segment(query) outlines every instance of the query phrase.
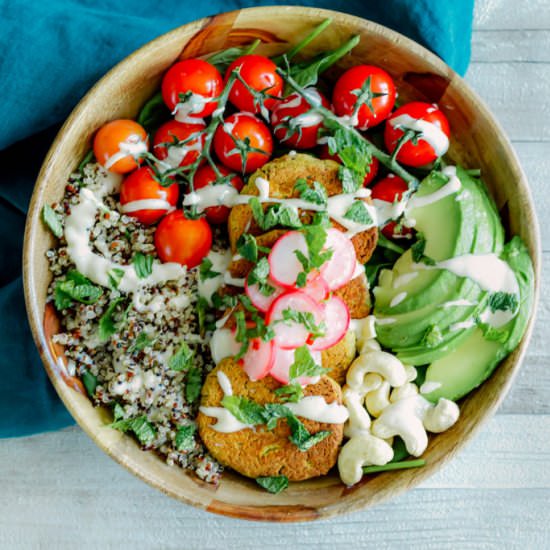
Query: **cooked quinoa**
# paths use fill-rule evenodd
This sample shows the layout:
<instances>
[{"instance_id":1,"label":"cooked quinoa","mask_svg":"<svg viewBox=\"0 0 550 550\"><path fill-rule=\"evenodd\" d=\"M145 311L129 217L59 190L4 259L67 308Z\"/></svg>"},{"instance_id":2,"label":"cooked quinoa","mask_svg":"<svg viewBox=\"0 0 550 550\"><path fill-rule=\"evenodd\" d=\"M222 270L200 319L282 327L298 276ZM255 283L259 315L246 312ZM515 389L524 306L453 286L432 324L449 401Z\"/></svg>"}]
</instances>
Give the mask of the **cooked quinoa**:
<instances>
[{"instance_id":1,"label":"cooked quinoa","mask_svg":"<svg viewBox=\"0 0 550 550\"><path fill-rule=\"evenodd\" d=\"M91 396L95 404L113 407L117 404L117 420L132 419L145 416L154 433L143 447L154 450L166 457L167 462L195 471L200 479L216 483L223 469L207 452L197 435L193 435L194 443L185 445L185 450L177 450L176 435L183 426L194 425L199 403L197 397L190 404L186 400L187 377L200 373L202 379L214 367L206 340L200 334L197 306L197 269L187 270L180 279L155 287L144 288L132 296L122 295L119 291L104 288L101 297L93 304L76 303L60 313L63 332L53 337L54 341L64 346L70 374L82 377L89 373L98 380ZM110 209L99 211L90 238L94 251L120 264L130 264L136 252L157 257L153 240L154 228L145 227L134 218L120 213L116 195L105 197L103 202ZM89 163L82 171L71 176L62 203L51 205L63 219L79 201L79 187L94 186L101 174L97 164ZM53 278L48 294L48 301L54 301L56 283L75 267L68 254L65 239L61 238L59 246L48 251L47 255ZM180 371L172 370L168 363L184 341L194 353L192 368ZM100 319L117 298L118 302L113 318L118 329L105 341L100 340L98 328Z\"/></svg>"}]
</instances>

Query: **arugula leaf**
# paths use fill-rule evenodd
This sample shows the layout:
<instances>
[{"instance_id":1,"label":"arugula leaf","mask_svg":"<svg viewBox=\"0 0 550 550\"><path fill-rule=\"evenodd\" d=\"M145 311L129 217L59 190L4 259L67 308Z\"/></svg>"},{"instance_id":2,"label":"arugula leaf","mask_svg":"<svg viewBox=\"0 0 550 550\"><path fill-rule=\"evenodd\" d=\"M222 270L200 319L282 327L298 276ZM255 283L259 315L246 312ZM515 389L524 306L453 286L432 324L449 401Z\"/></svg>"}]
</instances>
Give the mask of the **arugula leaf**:
<instances>
[{"instance_id":1,"label":"arugula leaf","mask_svg":"<svg viewBox=\"0 0 550 550\"><path fill-rule=\"evenodd\" d=\"M351 206L344 215L344 218L348 219L354 222L364 225L373 225L373 220L367 206L364 201L360 200L355 200Z\"/></svg>"},{"instance_id":2,"label":"arugula leaf","mask_svg":"<svg viewBox=\"0 0 550 550\"><path fill-rule=\"evenodd\" d=\"M61 238L63 235L63 226L60 218L56 212L49 205L45 204L42 210L42 218L44 222L49 228L56 238Z\"/></svg>"},{"instance_id":3,"label":"arugula leaf","mask_svg":"<svg viewBox=\"0 0 550 550\"><path fill-rule=\"evenodd\" d=\"M324 336L326 332L326 327L323 322L316 324L314 315L310 312L299 311L288 308L282 311L283 320L278 322L283 322L289 326L292 322L303 325L310 333L313 339Z\"/></svg>"},{"instance_id":4,"label":"arugula leaf","mask_svg":"<svg viewBox=\"0 0 550 550\"><path fill-rule=\"evenodd\" d=\"M430 325L426 330L424 334L422 339L421 344L429 348L433 348L442 342L443 336L440 328L436 325Z\"/></svg>"},{"instance_id":5,"label":"arugula leaf","mask_svg":"<svg viewBox=\"0 0 550 550\"><path fill-rule=\"evenodd\" d=\"M277 494L284 490L288 487L289 482L287 477L283 475L279 476L270 476L260 477L256 478L256 482L263 488L270 493Z\"/></svg>"},{"instance_id":6,"label":"arugula leaf","mask_svg":"<svg viewBox=\"0 0 550 550\"><path fill-rule=\"evenodd\" d=\"M244 55L252 53L260 43L261 41L258 39L248 45L240 47L231 47L211 55L207 59L208 62L215 66L220 72L224 73L232 62Z\"/></svg>"},{"instance_id":7,"label":"arugula leaf","mask_svg":"<svg viewBox=\"0 0 550 550\"><path fill-rule=\"evenodd\" d=\"M90 398L94 399L95 395L95 391L98 384L97 377L87 370L85 370L81 377L83 384Z\"/></svg>"},{"instance_id":8,"label":"arugula leaf","mask_svg":"<svg viewBox=\"0 0 550 550\"><path fill-rule=\"evenodd\" d=\"M416 460L410 460L398 462L390 462L385 465L379 466L363 466L363 474L369 474L381 472L422 467L426 464L426 461L422 459Z\"/></svg>"},{"instance_id":9,"label":"arugula leaf","mask_svg":"<svg viewBox=\"0 0 550 550\"><path fill-rule=\"evenodd\" d=\"M196 367L193 366L188 369L185 390L185 395L187 403L190 404L194 403L199 396L201 391L202 385L202 375L200 370Z\"/></svg>"},{"instance_id":10,"label":"arugula leaf","mask_svg":"<svg viewBox=\"0 0 550 550\"><path fill-rule=\"evenodd\" d=\"M304 395L302 386L298 383L291 383L286 385L282 386L274 391L275 395L287 402L293 402L295 403L302 399Z\"/></svg>"},{"instance_id":11,"label":"arugula leaf","mask_svg":"<svg viewBox=\"0 0 550 550\"><path fill-rule=\"evenodd\" d=\"M164 102L161 91L159 91L148 100L144 105L138 115L137 121L148 133L152 133L166 121L170 118L170 112Z\"/></svg>"},{"instance_id":12,"label":"arugula leaf","mask_svg":"<svg viewBox=\"0 0 550 550\"><path fill-rule=\"evenodd\" d=\"M180 372L188 369L192 364L194 353L191 349L186 342L182 342L182 343L176 353L169 359L168 363L168 367L172 370Z\"/></svg>"},{"instance_id":13,"label":"arugula leaf","mask_svg":"<svg viewBox=\"0 0 550 550\"><path fill-rule=\"evenodd\" d=\"M152 274L153 264L153 255L144 255L143 253L137 252L132 259L132 261L137 277L141 279L147 278L148 276Z\"/></svg>"},{"instance_id":14,"label":"arugula leaf","mask_svg":"<svg viewBox=\"0 0 550 550\"><path fill-rule=\"evenodd\" d=\"M233 395L231 396L225 395L221 402L222 406L228 410L241 422L248 425L257 425L264 424L266 420L264 409L261 405L244 397Z\"/></svg>"},{"instance_id":15,"label":"arugula leaf","mask_svg":"<svg viewBox=\"0 0 550 550\"><path fill-rule=\"evenodd\" d=\"M502 311L516 311L519 305L518 298L517 294L503 292L499 291L500 292L495 292L490 295L488 304L492 314L499 310Z\"/></svg>"},{"instance_id":16,"label":"arugula leaf","mask_svg":"<svg viewBox=\"0 0 550 550\"><path fill-rule=\"evenodd\" d=\"M381 233L379 233L378 238L377 246L380 246L388 249L398 254L403 254L406 250L386 237Z\"/></svg>"},{"instance_id":17,"label":"arugula leaf","mask_svg":"<svg viewBox=\"0 0 550 550\"><path fill-rule=\"evenodd\" d=\"M258 246L255 237L252 235L247 233L243 233L239 239L237 243L237 250L240 255L245 259L251 262L257 262L258 258Z\"/></svg>"},{"instance_id":18,"label":"arugula leaf","mask_svg":"<svg viewBox=\"0 0 550 550\"><path fill-rule=\"evenodd\" d=\"M212 271L213 263L207 256L202 261L199 267L199 276L201 281L206 281L206 280L215 278L221 275L221 273L213 270Z\"/></svg>"},{"instance_id":19,"label":"arugula leaf","mask_svg":"<svg viewBox=\"0 0 550 550\"><path fill-rule=\"evenodd\" d=\"M84 167L95 160L93 149L90 149L83 158L79 165L78 166L77 170L82 174L83 174Z\"/></svg>"},{"instance_id":20,"label":"arugula leaf","mask_svg":"<svg viewBox=\"0 0 550 550\"><path fill-rule=\"evenodd\" d=\"M64 280L57 281L55 289L55 305L58 310L66 309L72 305L74 300L86 304L94 304L104 292L101 288L92 284L90 280L76 270L72 270L67 273Z\"/></svg>"},{"instance_id":21,"label":"arugula leaf","mask_svg":"<svg viewBox=\"0 0 550 550\"><path fill-rule=\"evenodd\" d=\"M193 425L187 425L179 427L176 433L175 442L176 449L179 451L192 451L195 446L195 440L194 435L196 431L196 427Z\"/></svg>"},{"instance_id":22,"label":"arugula leaf","mask_svg":"<svg viewBox=\"0 0 550 550\"><path fill-rule=\"evenodd\" d=\"M114 317L115 311L117 307L124 299L122 296L113 300L105 312L101 317L99 321L98 329L98 333L100 341L104 342L110 339L111 336L116 333L118 327L115 322Z\"/></svg>"},{"instance_id":23,"label":"arugula leaf","mask_svg":"<svg viewBox=\"0 0 550 550\"><path fill-rule=\"evenodd\" d=\"M133 344L128 348L128 353L134 353L142 350L146 347L154 343L155 339L150 337L146 332L140 332Z\"/></svg>"},{"instance_id":24,"label":"arugula leaf","mask_svg":"<svg viewBox=\"0 0 550 550\"><path fill-rule=\"evenodd\" d=\"M121 281L124 276L124 270L119 268L112 268L108 273L109 282L110 286L114 289L117 289Z\"/></svg>"},{"instance_id":25,"label":"arugula leaf","mask_svg":"<svg viewBox=\"0 0 550 550\"><path fill-rule=\"evenodd\" d=\"M294 363L290 366L289 375L290 380L293 381L303 376L308 377L313 377L325 374L328 370L317 364L315 362L307 346L298 347L294 352Z\"/></svg>"},{"instance_id":26,"label":"arugula leaf","mask_svg":"<svg viewBox=\"0 0 550 550\"><path fill-rule=\"evenodd\" d=\"M294 189L299 193L302 200L325 206L327 205L328 197L325 187L317 181L313 181L313 188L309 187L307 180L303 178L299 178L296 182Z\"/></svg>"},{"instance_id":27,"label":"arugula leaf","mask_svg":"<svg viewBox=\"0 0 550 550\"><path fill-rule=\"evenodd\" d=\"M305 47L318 36L332 23L332 19L328 18L323 21L317 26L303 39L290 50L287 52L276 57L271 60L278 65L285 60L290 60Z\"/></svg>"}]
</instances>

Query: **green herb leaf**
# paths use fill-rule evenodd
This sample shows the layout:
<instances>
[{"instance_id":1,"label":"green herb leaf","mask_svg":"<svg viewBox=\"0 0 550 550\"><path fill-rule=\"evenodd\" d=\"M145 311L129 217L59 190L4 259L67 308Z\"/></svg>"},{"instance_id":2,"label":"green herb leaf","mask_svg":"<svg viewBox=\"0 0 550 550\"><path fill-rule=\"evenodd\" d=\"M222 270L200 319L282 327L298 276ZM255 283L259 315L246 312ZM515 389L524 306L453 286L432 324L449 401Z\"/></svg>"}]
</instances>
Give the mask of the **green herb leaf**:
<instances>
[{"instance_id":1,"label":"green herb leaf","mask_svg":"<svg viewBox=\"0 0 550 550\"><path fill-rule=\"evenodd\" d=\"M252 235L247 233L243 233L239 239L237 243L237 250L240 255L245 259L251 262L257 262L258 258L258 246L255 237Z\"/></svg>"},{"instance_id":2,"label":"green herb leaf","mask_svg":"<svg viewBox=\"0 0 550 550\"><path fill-rule=\"evenodd\" d=\"M152 274L153 266L153 255L145 255L139 252L133 256L132 261L137 277L141 279L145 279Z\"/></svg>"},{"instance_id":3,"label":"green herb leaf","mask_svg":"<svg viewBox=\"0 0 550 550\"><path fill-rule=\"evenodd\" d=\"M85 370L81 377L83 384L90 398L94 399L95 395L95 391L98 384L97 377L87 370Z\"/></svg>"},{"instance_id":4,"label":"green herb leaf","mask_svg":"<svg viewBox=\"0 0 550 550\"><path fill-rule=\"evenodd\" d=\"M313 187L311 188L308 184L306 179L301 178L296 181L294 188L299 193L302 200L314 203L314 204L326 206L327 205L328 197L325 187L317 181L313 181Z\"/></svg>"},{"instance_id":5,"label":"green herb leaf","mask_svg":"<svg viewBox=\"0 0 550 550\"><path fill-rule=\"evenodd\" d=\"M497 311L516 311L519 306L518 297L516 294L503 292L494 292L489 296L489 300L488 304L493 314Z\"/></svg>"},{"instance_id":6,"label":"green herb leaf","mask_svg":"<svg viewBox=\"0 0 550 550\"><path fill-rule=\"evenodd\" d=\"M299 442L295 443L299 450L303 452L308 450L331 435L331 431L324 430L316 433L312 435L306 439Z\"/></svg>"},{"instance_id":7,"label":"green herb leaf","mask_svg":"<svg viewBox=\"0 0 550 550\"><path fill-rule=\"evenodd\" d=\"M61 238L63 235L63 226L60 218L56 212L47 204L43 206L42 215L43 220L48 227L51 231L57 238Z\"/></svg>"},{"instance_id":8,"label":"green herb leaf","mask_svg":"<svg viewBox=\"0 0 550 550\"><path fill-rule=\"evenodd\" d=\"M212 55L207 58L207 61L215 66L223 74L232 62L244 55L252 53L260 43L261 41L258 39L248 45L240 47L233 47L223 50Z\"/></svg>"},{"instance_id":9,"label":"green herb leaf","mask_svg":"<svg viewBox=\"0 0 550 550\"><path fill-rule=\"evenodd\" d=\"M199 267L199 276L201 281L206 281L206 280L215 278L221 275L221 273L213 270L212 271L213 263L207 256L202 261Z\"/></svg>"},{"instance_id":10,"label":"green herb leaf","mask_svg":"<svg viewBox=\"0 0 550 550\"><path fill-rule=\"evenodd\" d=\"M116 415L114 422L108 425L108 427L124 432L132 431L142 445L149 446L154 440L156 435L156 431L153 425L148 420L146 415L134 418L116 420Z\"/></svg>"},{"instance_id":11,"label":"green herb leaf","mask_svg":"<svg viewBox=\"0 0 550 550\"><path fill-rule=\"evenodd\" d=\"M313 339L315 339L324 336L326 332L326 325L322 322L317 325L314 315L310 312L299 311L288 308L282 311L283 320L278 322L283 322L289 326L292 322L303 325L308 331Z\"/></svg>"},{"instance_id":12,"label":"green herb leaf","mask_svg":"<svg viewBox=\"0 0 550 550\"><path fill-rule=\"evenodd\" d=\"M261 294L268 297L272 295L275 291L275 287L268 283L267 281L270 269L268 261L266 257L262 257L249 273L247 278L247 282L250 286L257 284Z\"/></svg>"},{"instance_id":13,"label":"green herb leaf","mask_svg":"<svg viewBox=\"0 0 550 550\"><path fill-rule=\"evenodd\" d=\"M121 281L124 276L124 270L119 268L112 268L108 273L109 282L110 286L114 289L117 289Z\"/></svg>"},{"instance_id":14,"label":"green herb leaf","mask_svg":"<svg viewBox=\"0 0 550 550\"><path fill-rule=\"evenodd\" d=\"M412 258L415 263L419 263L421 262L427 265L435 265L435 261L431 258L425 255L424 253L426 245L426 239L422 233L417 233L417 241L411 246L410 251L411 249Z\"/></svg>"},{"instance_id":15,"label":"green herb leaf","mask_svg":"<svg viewBox=\"0 0 550 550\"><path fill-rule=\"evenodd\" d=\"M147 132L151 134L165 122L170 118L170 111L165 104L161 92L159 91L148 100L144 105L138 115L137 121Z\"/></svg>"},{"instance_id":16,"label":"green herb leaf","mask_svg":"<svg viewBox=\"0 0 550 550\"><path fill-rule=\"evenodd\" d=\"M270 206L270 209L277 209L279 225L286 227L293 228L301 228L303 225L301 221L299 216L298 209L286 205L280 204Z\"/></svg>"},{"instance_id":17,"label":"green herb leaf","mask_svg":"<svg viewBox=\"0 0 550 550\"><path fill-rule=\"evenodd\" d=\"M287 477L283 475L279 476L272 476L260 477L256 478L256 482L263 488L270 493L277 494L284 490L288 487L289 482Z\"/></svg>"},{"instance_id":18,"label":"green herb leaf","mask_svg":"<svg viewBox=\"0 0 550 550\"><path fill-rule=\"evenodd\" d=\"M373 220L367 206L365 202L361 200L355 200L351 206L344 215L344 219L345 218L357 223L364 225L373 225Z\"/></svg>"},{"instance_id":19,"label":"green herb leaf","mask_svg":"<svg viewBox=\"0 0 550 550\"><path fill-rule=\"evenodd\" d=\"M195 440L194 435L196 431L196 427L193 425L187 425L179 427L176 433L175 442L176 449L179 451L192 451L195 447Z\"/></svg>"},{"instance_id":20,"label":"green herb leaf","mask_svg":"<svg viewBox=\"0 0 550 550\"><path fill-rule=\"evenodd\" d=\"M287 417L287 421L291 430L291 435L289 439L300 451L305 452L318 443L331 435L331 431L321 431L311 435L305 426L297 417L291 414Z\"/></svg>"},{"instance_id":21,"label":"green herb leaf","mask_svg":"<svg viewBox=\"0 0 550 550\"><path fill-rule=\"evenodd\" d=\"M114 420L119 420L123 418L125 413L123 407L118 403L116 401L113 407L113 412Z\"/></svg>"},{"instance_id":22,"label":"green herb leaf","mask_svg":"<svg viewBox=\"0 0 550 550\"><path fill-rule=\"evenodd\" d=\"M244 397L233 395L231 396L225 395L221 402L222 406L231 412L235 418L241 422L248 425L257 425L264 424L266 421L264 407Z\"/></svg>"},{"instance_id":23,"label":"green herb leaf","mask_svg":"<svg viewBox=\"0 0 550 550\"><path fill-rule=\"evenodd\" d=\"M146 347L152 345L155 341L155 339L150 337L146 332L140 332L132 345L128 349L128 353L133 353L141 351Z\"/></svg>"},{"instance_id":24,"label":"green herb leaf","mask_svg":"<svg viewBox=\"0 0 550 550\"><path fill-rule=\"evenodd\" d=\"M90 149L83 158L79 165L78 166L78 170L82 175L83 173L84 167L95 160L93 149Z\"/></svg>"},{"instance_id":25,"label":"green herb leaf","mask_svg":"<svg viewBox=\"0 0 550 550\"><path fill-rule=\"evenodd\" d=\"M298 383L291 383L286 385L282 386L274 391L275 394L286 402L291 402L295 403L301 400L304 395L302 386Z\"/></svg>"},{"instance_id":26,"label":"green herb leaf","mask_svg":"<svg viewBox=\"0 0 550 550\"><path fill-rule=\"evenodd\" d=\"M319 376L329 371L318 364L316 364L307 346L298 347L294 352L294 363L290 366L289 375L290 380L293 381L301 377L312 377Z\"/></svg>"},{"instance_id":27,"label":"green herb leaf","mask_svg":"<svg viewBox=\"0 0 550 550\"><path fill-rule=\"evenodd\" d=\"M185 390L185 395L187 403L190 404L194 403L199 396L201 391L202 385L202 375L200 370L196 367L193 366L189 368L187 375Z\"/></svg>"},{"instance_id":28,"label":"green herb leaf","mask_svg":"<svg viewBox=\"0 0 550 550\"><path fill-rule=\"evenodd\" d=\"M55 288L55 305L58 310L62 310L69 307L76 301L87 304L94 304L99 298L103 292L101 288L92 284L90 280L76 270L72 270L67 273L64 280L57 281Z\"/></svg>"},{"instance_id":29,"label":"green herb leaf","mask_svg":"<svg viewBox=\"0 0 550 550\"><path fill-rule=\"evenodd\" d=\"M398 462L391 462L381 466L367 466L363 467L364 474L369 474L387 471L399 470L404 469L416 468L424 466L427 463L422 458L417 460L410 460Z\"/></svg>"},{"instance_id":30,"label":"green herb leaf","mask_svg":"<svg viewBox=\"0 0 550 550\"><path fill-rule=\"evenodd\" d=\"M198 297L196 309L199 326L199 333L204 336L206 329L206 314L208 307L208 302L204 297L200 296ZM214 297L219 297L218 293L212 296L212 300L214 300Z\"/></svg>"},{"instance_id":31,"label":"green herb leaf","mask_svg":"<svg viewBox=\"0 0 550 550\"><path fill-rule=\"evenodd\" d=\"M116 308L120 303L124 301L124 298L120 297L113 300L105 312L101 317L99 321L98 329L98 333L100 341L104 342L110 339L111 336L116 333L118 327L115 321L114 317Z\"/></svg>"},{"instance_id":32,"label":"green herb leaf","mask_svg":"<svg viewBox=\"0 0 550 550\"><path fill-rule=\"evenodd\" d=\"M176 353L169 359L168 363L168 367L172 370L176 371L180 371L187 370L191 366L193 361L194 353L191 349L186 342L182 342L182 343Z\"/></svg>"}]
</instances>

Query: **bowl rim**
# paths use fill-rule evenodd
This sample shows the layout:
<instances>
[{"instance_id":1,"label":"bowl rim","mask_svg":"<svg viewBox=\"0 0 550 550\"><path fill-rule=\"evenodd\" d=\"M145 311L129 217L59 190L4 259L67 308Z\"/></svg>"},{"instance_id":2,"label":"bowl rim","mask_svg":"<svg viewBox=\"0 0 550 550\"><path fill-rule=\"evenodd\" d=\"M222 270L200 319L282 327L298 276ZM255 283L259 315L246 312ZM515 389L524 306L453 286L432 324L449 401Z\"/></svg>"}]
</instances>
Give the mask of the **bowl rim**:
<instances>
[{"instance_id":1,"label":"bowl rim","mask_svg":"<svg viewBox=\"0 0 550 550\"><path fill-rule=\"evenodd\" d=\"M533 222L531 238L533 245L530 251L534 267L535 283L532 313L521 342L516 349L514 362L505 381L496 397L484 410L481 417L451 450L425 467L417 470L414 479L389 491L382 491L367 502L357 492L348 498L345 510L337 509L337 503L331 503L317 508L319 515L304 513L302 507L289 517L289 505L283 506L281 511L273 510L274 505L267 505L271 511L268 517L258 516L261 506L233 505L232 510L207 508L190 496L178 494L159 484L143 469L122 460L112 449L96 436L96 431L83 418L79 412L65 397L66 385L54 372L55 365L43 328L42 305L37 300L32 260L36 258L35 243L31 237L42 220L40 215L45 185L55 153L68 137L69 131L73 124L95 99L96 92L105 83L117 78L118 73L147 51L153 50L170 36L175 36L185 29L196 27L199 31L215 16L205 17L177 27L146 43L116 64L93 85L73 109L58 132L48 151L36 180L29 207L25 226L23 254L23 276L25 303L32 335L50 380L64 404L78 424L100 449L126 469L149 485L182 502L210 512L240 519L279 521L303 521L326 518L363 509L383 502L417 486L447 463L476 435L478 431L494 414L509 390L520 368L533 332L540 295L541 261L541 246L539 225L529 184L515 151L507 135L484 102L457 73L435 54L415 41L390 28L363 18L342 12L319 8L287 5L245 8L228 12L221 12L216 15L245 13L264 17L284 11L289 11L307 18L329 17L335 22L345 25L350 23L376 34L382 34L424 59L442 73L446 73L461 85L461 93L482 112L492 130L501 139L504 150L515 170L526 199L524 208L531 213Z\"/></svg>"}]
</instances>

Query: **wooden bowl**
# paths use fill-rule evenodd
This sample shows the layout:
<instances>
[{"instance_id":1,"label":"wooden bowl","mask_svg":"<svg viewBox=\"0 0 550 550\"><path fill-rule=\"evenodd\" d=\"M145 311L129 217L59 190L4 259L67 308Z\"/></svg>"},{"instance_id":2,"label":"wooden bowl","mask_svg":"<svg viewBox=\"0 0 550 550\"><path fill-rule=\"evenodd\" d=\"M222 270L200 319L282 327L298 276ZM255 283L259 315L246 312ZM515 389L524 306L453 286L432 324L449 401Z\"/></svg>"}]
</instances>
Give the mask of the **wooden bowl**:
<instances>
[{"instance_id":1,"label":"wooden bowl","mask_svg":"<svg viewBox=\"0 0 550 550\"><path fill-rule=\"evenodd\" d=\"M337 46L354 34L361 35L361 43L331 72L335 75L357 63L370 63L382 66L395 78L401 100L419 99L438 103L449 119L453 135L449 157L469 168L481 168L485 180L496 201L509 234L519 234L529 247L534 263L537 280L535 302L538 298L540 261L538 225L527 181L508 140L478 96L440 59L416 43L382 26L345 14L303 7L267 7L231 12L193 22L158 38L140 49L115 67L95 85L72 112L51 147L38 178L30 206L26 227L24 253L24 277L27 309L34 337L49 375L58 393L78 423L102 449L131 472L158 489L182 501L218 514L254 520L287 521L315 520L371 506L413 487L434 473L460 449L495 411L520 367L532 330L533 318L520 345L482 386L461 402L461 419L451 430L431 438L425 457L428 464L423 468L368 476L351 489L343 486L335 474L315 480L292 484L287 491L275 496L267 494L252 481L227 472L218 487L208 485L182 469L168 466L162 458L151 452L142 452L130 437L102 427L110 416L106 411L92 406L79 381L69 376L64 367L63 350L50 341L60 325L54 311L44 306L50 277L45 252L55 243L40 219L41 206L61 199L68 176L77 166L90 145L94 132L108 120L135 117L143 103L155 92L166 69L179 59L207 54L227 47L249 43L257 37L263 41L257 52L270 55L285 51L325 18L331 17L334 23L303 52L309 56Z\"/></svg>"}]
</instances>

